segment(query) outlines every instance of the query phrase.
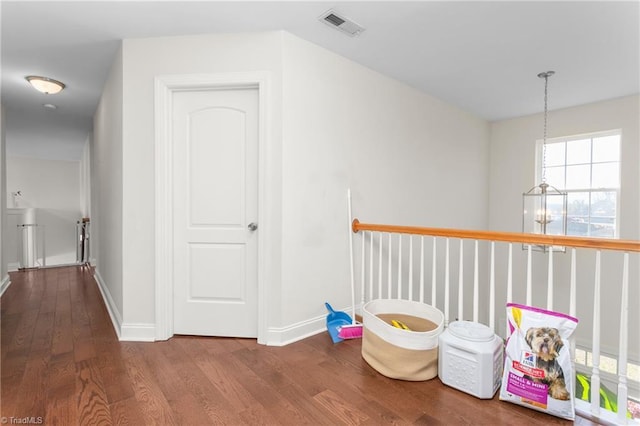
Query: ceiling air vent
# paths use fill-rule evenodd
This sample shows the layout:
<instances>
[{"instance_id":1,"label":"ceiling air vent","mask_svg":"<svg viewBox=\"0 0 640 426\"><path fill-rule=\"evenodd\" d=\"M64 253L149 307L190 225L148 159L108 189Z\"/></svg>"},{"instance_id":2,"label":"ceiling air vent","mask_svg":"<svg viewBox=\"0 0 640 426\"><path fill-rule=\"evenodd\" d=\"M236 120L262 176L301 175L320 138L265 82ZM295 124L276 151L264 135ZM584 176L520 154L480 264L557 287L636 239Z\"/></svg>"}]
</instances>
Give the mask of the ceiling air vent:
<instances>
[{"instance_id":1,"label":"ceiling air vent","mask_svg":"<svg viewBox=\"0 0 640 426\"><path fill-rule=\"evenodd\" d=\"M320 20L330 26L350 36L356 36L360 34L364 29L363 27L351 20L345 17L338 14L333 10L329 10L319 17L319 21Z\"/></svg>"}]
</instances>

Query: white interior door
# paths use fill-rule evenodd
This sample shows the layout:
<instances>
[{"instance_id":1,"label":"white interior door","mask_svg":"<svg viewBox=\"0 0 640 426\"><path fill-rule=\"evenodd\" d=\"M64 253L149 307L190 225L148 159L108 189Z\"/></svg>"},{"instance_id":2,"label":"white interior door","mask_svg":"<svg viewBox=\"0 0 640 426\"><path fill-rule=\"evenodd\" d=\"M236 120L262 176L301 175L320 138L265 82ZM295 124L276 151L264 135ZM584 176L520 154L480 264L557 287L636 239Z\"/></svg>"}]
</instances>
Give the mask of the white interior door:
<instances>
[{"instance_id":1,"label":"white interior door","mask_svg":"<svg viewBox=\"0 0 640 426\"><path fill-rule=\"evenodd\" d=\"M173 184L174 334L247 337L257 337L257 290L258 146L258 90L250 88L222 89L175 91L173 97L172 163L174 180Z\"/></svg>"}]
</instances>

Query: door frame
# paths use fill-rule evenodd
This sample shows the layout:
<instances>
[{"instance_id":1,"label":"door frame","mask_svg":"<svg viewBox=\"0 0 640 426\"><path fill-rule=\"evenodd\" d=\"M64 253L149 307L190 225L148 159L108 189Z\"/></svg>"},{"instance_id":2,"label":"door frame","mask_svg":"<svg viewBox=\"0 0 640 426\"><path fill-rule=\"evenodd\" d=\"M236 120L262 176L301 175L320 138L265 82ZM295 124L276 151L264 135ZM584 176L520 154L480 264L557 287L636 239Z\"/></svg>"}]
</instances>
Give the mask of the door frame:
<instances>
[{"instance_id":1,"label":"door frame","mask_svg":"<svg viewBox=\"0 0 640 426\"><path fill-rule=\"evenodd\" d=\"M268 71L204 74L189 74L156 76L155 82L155 263L155 340L166 340L174 336L173 317L174 270L173 263L173 191L172 124L173 94L180 91L195 90L254 88L258 90L258 221L261 233L258 237L257 273L258 319L258 343L266 344L268 331L267 322L266 284L264 255L267 251L266 212L265 200L267 128L266 112L270 81Z\"/></svg>"}]
</instances>

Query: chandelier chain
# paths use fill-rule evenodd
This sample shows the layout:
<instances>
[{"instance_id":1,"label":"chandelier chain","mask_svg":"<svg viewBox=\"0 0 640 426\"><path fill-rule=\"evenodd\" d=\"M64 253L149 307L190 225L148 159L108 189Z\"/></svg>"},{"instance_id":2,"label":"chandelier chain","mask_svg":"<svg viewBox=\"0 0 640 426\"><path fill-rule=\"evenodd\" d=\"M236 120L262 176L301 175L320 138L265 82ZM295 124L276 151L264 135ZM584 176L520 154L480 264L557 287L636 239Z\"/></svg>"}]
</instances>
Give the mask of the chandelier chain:
<instances>
[{"instance_id":1,"label":"chandelier chain","mask_svg":"<svg viewBox=\"0 0 640 426\"><path fill-rule=\"evenodd\" d=\"M544 73L545 84L544 91L544 116L543 139L543 151L542 174L542 183L546 183L546 171L547 149L547 133L548 111L548 77L550 76L549 72Z\"/></svg>"}]
</instances>

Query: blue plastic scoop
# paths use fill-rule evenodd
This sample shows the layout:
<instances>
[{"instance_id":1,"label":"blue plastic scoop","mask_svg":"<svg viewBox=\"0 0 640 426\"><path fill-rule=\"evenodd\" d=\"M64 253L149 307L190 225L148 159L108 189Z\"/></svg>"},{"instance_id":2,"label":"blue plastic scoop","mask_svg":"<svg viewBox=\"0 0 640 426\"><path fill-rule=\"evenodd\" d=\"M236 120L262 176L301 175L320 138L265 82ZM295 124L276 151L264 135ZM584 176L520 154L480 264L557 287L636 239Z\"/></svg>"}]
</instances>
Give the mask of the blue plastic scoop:
<instances>
[{"instance_id":1,"label":"blue plastic scoop","mask_svg":"<svg viewBox=\"0 0 640 426\"><path fill-rule=\"evenodd\" d=\"M339 331L342 326L352 324L352 318L346 313L342 311L335 311L329 303L325 301L325 305L329 313L326 319L327 329L334 344L345 340L338 336Z\"/></svg>"}]
</instances>

